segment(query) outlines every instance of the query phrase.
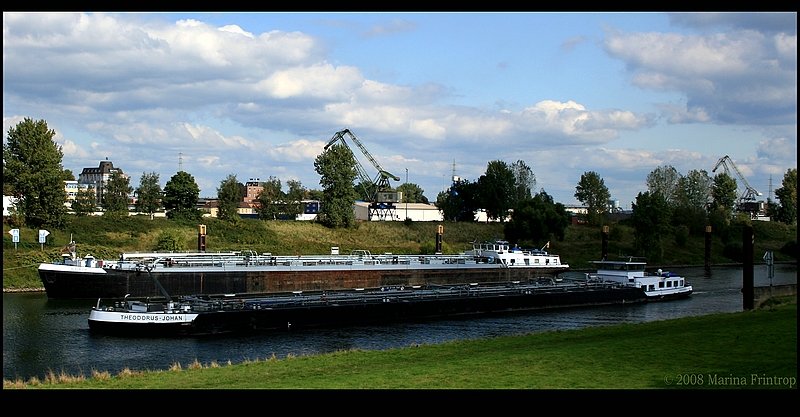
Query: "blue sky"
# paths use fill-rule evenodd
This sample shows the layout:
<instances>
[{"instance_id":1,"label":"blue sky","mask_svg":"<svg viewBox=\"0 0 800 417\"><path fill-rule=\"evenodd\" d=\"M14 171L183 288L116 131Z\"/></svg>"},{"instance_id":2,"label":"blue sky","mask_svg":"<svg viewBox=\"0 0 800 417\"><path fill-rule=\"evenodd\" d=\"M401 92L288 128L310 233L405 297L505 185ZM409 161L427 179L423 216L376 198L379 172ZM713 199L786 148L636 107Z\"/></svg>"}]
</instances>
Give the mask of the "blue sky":
<instances>
[{"instance_id":1,"label":"blue sky","mask_svg":"<svg viewBox=\"0 0 800 417\"><path fill-rule=\"evenodd\" d=\"M773 190L779 187L786 171L797 166L797 13L584 13L578 12L254 13L3 13L3 134L26 117L47 121L64 153L63 166L77 174L107 158L131 177L131 186L138 187L142 173L158 173L162 187L181 167L194 176L204 197L216 196L220 182L232 174L242 183L252 178L269 179L298 180L308 189L321 189L313 162L336 131L350 128L384 169L398 176L422 187L430 201L449 186L452 174L476 182L490 161L524 161L535 172L537 192L543 189L561 204L579 204L573 194L582 174L596 171L623 208L629 209L637 194L646 190L646 175L660 166L671 165L684 175L693 169L711 172L720 158L728 154L750 184L767 198L771 176ZM359 152L355 153L370 175L378 174Z\"/></svg>"}]
</instances>

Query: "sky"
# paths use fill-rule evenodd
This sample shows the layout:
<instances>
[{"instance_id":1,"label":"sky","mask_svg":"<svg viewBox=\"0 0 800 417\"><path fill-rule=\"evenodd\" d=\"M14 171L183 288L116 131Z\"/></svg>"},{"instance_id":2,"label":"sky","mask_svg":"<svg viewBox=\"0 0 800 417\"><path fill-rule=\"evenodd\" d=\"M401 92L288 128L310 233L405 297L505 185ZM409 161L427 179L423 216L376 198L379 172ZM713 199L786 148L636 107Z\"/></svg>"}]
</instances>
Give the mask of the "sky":
<instances>
[{"instance_id":1,"label":"sky","mask_svg":"<svg viewBox=\"0 0 800 417\"><path fill-rule=\"evenodd\" d=\"M158 173L162 188L180 169L194 176L202 197L216 197L220 183L233 174L239 182L278 178L287 192L289 180L298 180L307 189L322 189L313 162L337 132L349 128L383 169L402 179L393 186L408 182L420 186L431 203L450 186L452 175L475 182L491 161L524 162L536 176L535 192L544 191L564 205L578 205L574 190L584 174L595 171L622 208L629 209L639 193L647 191L646 176L658 167L672 166L682 175L701 169L713 177L719 160L727 155L764 202L790 169L797 167L797 13L525 12L367 12L125 13L3 13L3 136L25 118L46 121L63 153L62 166L76 174L107 159L130 176L135 189L144 173ZM351 142L356 157L371 177L377 170ZM742 193L745 184L733 173Z\"/></svg>"}]
</instances>

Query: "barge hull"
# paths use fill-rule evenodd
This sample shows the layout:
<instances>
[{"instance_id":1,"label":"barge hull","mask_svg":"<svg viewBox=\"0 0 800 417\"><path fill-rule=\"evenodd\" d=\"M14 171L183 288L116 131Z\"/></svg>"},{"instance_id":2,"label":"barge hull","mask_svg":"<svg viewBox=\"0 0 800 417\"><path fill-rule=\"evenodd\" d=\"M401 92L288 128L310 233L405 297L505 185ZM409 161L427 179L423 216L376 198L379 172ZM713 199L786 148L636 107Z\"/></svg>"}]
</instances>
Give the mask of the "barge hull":
<instances>
[{"instance_id":1,"label":"barge hull","mask_svg":"<svg viewBox=\"0 0 800 417\"><path fill-rule=\"evenodd\" d=\"M311 302L298 301L295 305L283 305L271 307L269 299L243 300L239 307L200 312L190 325L168 326L109 323L90 319L89 326L92 333L112 334L128 336L195 336L262 331L274 331L304 328L352 325L361 325L501 313L559 308L636 303L646 302L644 293L637 288L612 286L592 288L577 286L553 286L548 288L512 290L494 295L472 294L467 290L461 296L438 296L429 294L418 297L396 297L389 295L382 299L373 298L359 302L348 301L340 303L333 299L318 298Z\"/></svg>"},{"instance_id":2,"label":"barge hull","mask_svg":"<svg viewBox=\"0 0 800 417\"><path fill-rule=\"evenodd\" d=\"M495 264L478 264L466 266L445 265L433 268L344 268L340 269L278 268L271 270L259 270L255 268L239 267L223 271L192 270L163 268L153 272L106 269L105 273L95 274L54 270L39 270L40 278L50 299L84 299L134 297L151 297L163 295L154 280L155 278L170 296L179 296L203 294L246 294L300 291L327 291L357 288L378 288L386 286L402 285L406 286L449 285L468 283L495 283L517 281L526 282L543 277L553 277L565 269L546 269L510 268Z\"/></svg>"}]
</instances>

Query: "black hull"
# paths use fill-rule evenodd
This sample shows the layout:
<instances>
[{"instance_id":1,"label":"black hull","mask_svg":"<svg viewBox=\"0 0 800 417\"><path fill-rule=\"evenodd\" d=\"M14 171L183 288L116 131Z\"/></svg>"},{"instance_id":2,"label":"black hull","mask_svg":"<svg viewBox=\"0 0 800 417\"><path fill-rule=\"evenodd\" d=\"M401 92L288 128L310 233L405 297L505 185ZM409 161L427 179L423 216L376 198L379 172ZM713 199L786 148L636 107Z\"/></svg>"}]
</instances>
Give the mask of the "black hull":
<instances>
[{"instance_id":1,"label":"black hull","mask_svg":"<svg viewBox=\"0 0 800 417\"><path fill-rule=\"evenodd\" d=\"M574 287L568 289L556 288L540 291L478 297L468 296L444 299L430 298L418 300L392 300L374 303L326 304L322 305L285 307L270 309L201 312L191 325L111 323L88 321L92 333L128 336L194 336L284 330L325 326L355 325L430 319L570 307L636 303L646 302L643 292L638 289L627 287L584 288Z\"/></svg>"},{"instance_id":2,"label":"black hull","mask_svg":"<svg viewBox=\"0 0 800 417\"><path fill-rule=\"evenodd\" d=\"M170 296L226 294L256 294L295 291L318 291L403 285L407 286L446 285L469 283L527 282L543 277L552 277L565 270L542 268L535 269L509 268L477 264L469 267L459 266L424 269L407 268L403 269L376 268L329 270L262 270L241 268L237 270L184 271L177 269L162 268L152 272L108 269L105 274L90 274L66 271L39 270L40 277L49 299L85 299L133 297L152 297L164 295L156 284L155 278Z\"/></svg>"}]
</instances>

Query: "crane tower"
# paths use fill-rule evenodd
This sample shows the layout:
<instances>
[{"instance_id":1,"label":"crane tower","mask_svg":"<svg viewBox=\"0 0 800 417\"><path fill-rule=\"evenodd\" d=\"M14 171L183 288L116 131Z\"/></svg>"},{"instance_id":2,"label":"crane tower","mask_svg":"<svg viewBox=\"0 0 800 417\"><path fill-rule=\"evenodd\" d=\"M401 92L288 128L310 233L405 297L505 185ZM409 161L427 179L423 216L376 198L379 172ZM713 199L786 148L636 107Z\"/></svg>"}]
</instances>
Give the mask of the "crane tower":
<instances>
[{"instance_id":1,"label":"crane tower","mask_svg":"<svg viewBox=\"0 0 800 417\"><path fill-rule=\"evenodd\" d=\"M737 201L737 209L740 211L750 212L752 217L761 210L757 201L757 197L762 195L762 193L753 188L742 174L728 155L726 155L718 160L712 172L716 172L720 166L723 168L725 173L733 178L740 180L744 188Z\"/></svg>"},{"instance_id":2,"label":"crane tower","mask_svg":"<svg viewBox=\"0 0 800 417\"><path fill-rule=\"evenodd\" d=\"M389 180L400 181L399 177L390 173L382 168L357 137L348 129L344 129L336 132L324 148L326 150L336 142L341 141L353 155L356 162L356 170L361 182L365 187L365 191L369 205L368 217L370 220L375 216L381 220L391 219L395 217L395 203L401 202L402 198L402 193L395 190L390 185ZM376 177L371 178L349 145L345 137L347 137L354 143L377 171Z\"/></svg>"}]
</instances>

